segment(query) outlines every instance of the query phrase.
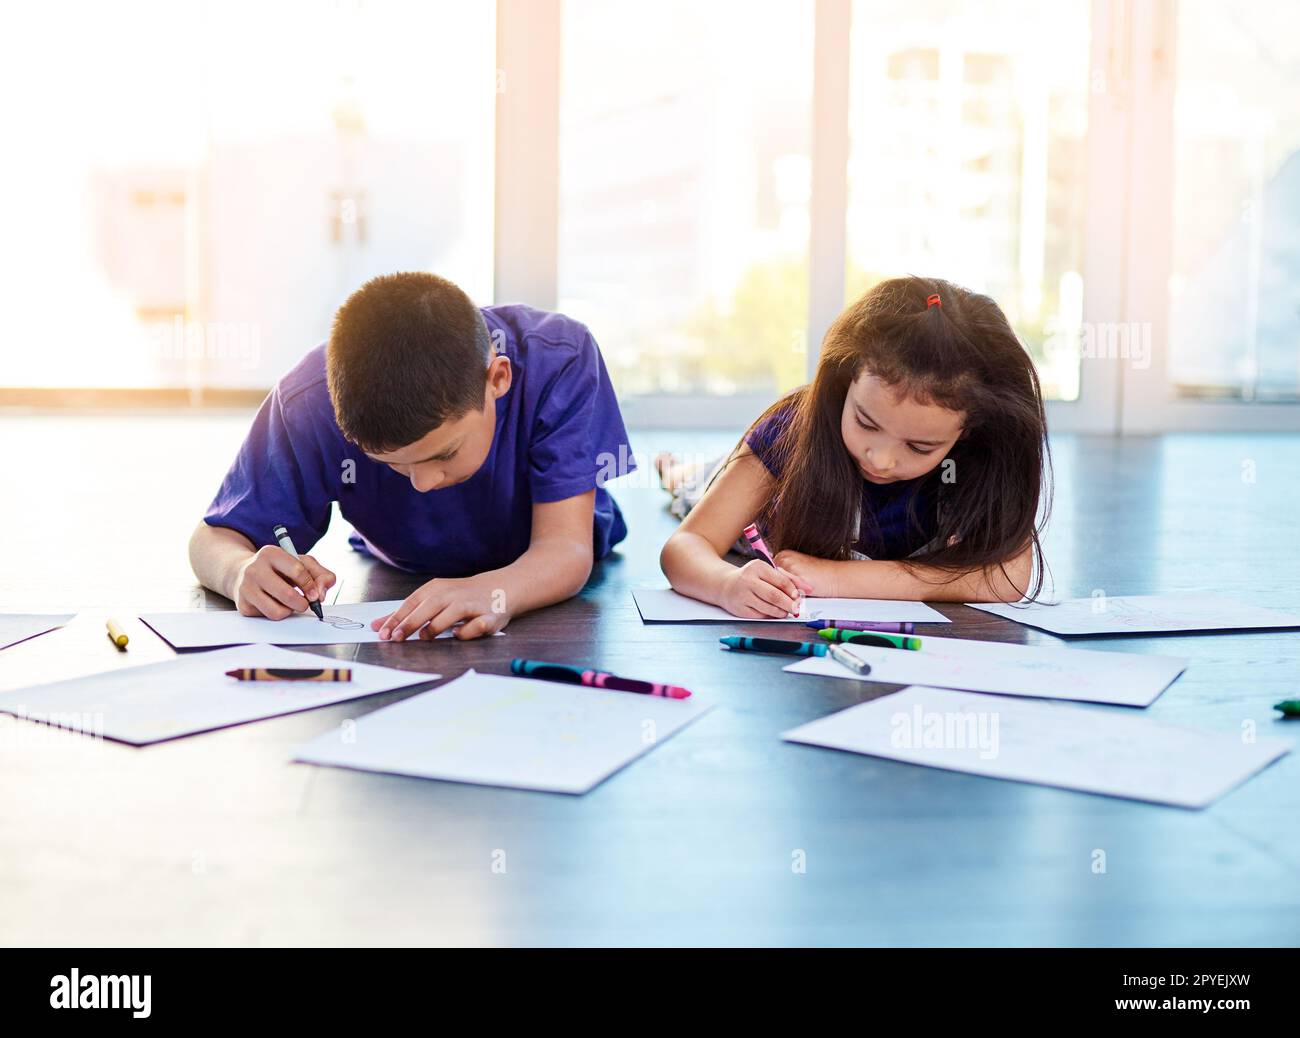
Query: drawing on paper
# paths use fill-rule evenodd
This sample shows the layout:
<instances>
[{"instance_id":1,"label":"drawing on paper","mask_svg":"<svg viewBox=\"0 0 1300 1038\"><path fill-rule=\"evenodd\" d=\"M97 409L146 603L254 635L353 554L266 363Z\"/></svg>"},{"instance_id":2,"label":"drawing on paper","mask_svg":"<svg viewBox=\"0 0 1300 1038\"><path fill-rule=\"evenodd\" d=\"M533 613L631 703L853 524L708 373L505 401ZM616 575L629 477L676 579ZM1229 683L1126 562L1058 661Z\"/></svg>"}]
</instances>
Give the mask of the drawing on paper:
<instances>
[{"instance_id":1,"label":"drawing on paper","mask_svg":"<svg viewBox=\"0 0 1300 1038\"><path fill-rule=\"evenodd\" d=\"M356 630L365 628L365 623L342 616L325 615L323 618L324 623L338 630Z\"/></svg>"}]
</instances>

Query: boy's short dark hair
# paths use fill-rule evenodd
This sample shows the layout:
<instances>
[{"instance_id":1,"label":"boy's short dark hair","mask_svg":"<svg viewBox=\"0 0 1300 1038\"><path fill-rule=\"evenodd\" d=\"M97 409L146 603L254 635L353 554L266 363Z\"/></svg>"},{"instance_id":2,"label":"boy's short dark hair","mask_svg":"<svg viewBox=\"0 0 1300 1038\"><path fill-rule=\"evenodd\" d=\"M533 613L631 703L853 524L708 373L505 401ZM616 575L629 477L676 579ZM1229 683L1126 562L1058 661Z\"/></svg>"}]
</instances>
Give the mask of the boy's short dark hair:
<instances>
[{"instance_id":1,"label":"boy's short dark hair","mask_svg":"<svg viewBox=\"0 0 1300 1038\"><path fill-rule=\"evenodd\" d=\"M348 440L373 453L393 451L417 441L445 422L482 409L491 345L480 311L460 288L448 280L426 272L402 272L375 277L353 293L336 312L326 352L328 388L339 427Z\"/></svg>"}]
</instances>

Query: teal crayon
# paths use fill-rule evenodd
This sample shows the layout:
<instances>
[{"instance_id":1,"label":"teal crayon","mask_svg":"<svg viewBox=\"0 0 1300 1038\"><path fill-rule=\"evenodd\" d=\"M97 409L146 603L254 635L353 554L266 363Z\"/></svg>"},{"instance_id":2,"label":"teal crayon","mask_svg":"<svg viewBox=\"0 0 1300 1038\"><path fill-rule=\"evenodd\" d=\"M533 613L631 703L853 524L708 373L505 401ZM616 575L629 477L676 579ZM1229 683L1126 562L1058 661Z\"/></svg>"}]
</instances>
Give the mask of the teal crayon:
<instances>
[{"instance_id":1,"label":"teal crayon","mask_svg":"<svg viewBox=\"0 0 1300 1038\"><path fill-rule=\"evenodd\" d=\"M921 639L904 635L881 632L854 631L828 627L819 630L817 635L829 641L908 650L920 650L922 645Z\"/></svg>"},{"instance_id":2,"label":"teal crayon","mask_svg":"<svg viewBox=\"0 0 1300 1038\"><path fill-rule=\"evenodd\" d=\"M825 644L756 637L728 636L719 639L720 643L730 650L804 656L825 656L828 648Z\"/></svg>"}]
</instances>

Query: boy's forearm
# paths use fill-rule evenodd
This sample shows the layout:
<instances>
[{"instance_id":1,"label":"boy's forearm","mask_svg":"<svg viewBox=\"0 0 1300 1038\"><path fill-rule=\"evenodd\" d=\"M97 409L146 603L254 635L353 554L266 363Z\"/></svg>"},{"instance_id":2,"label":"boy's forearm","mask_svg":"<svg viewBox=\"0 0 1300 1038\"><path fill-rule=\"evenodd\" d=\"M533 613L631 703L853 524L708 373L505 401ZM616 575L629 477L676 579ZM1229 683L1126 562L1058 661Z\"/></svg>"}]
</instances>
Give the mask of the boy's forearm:
<instances>
[{"instance_id":1,"label":"boy's forearm","mask_svg":"<svg viewBox=\"0 0 1300 1038\"><path fill-rule=\"evenodd\" d=\"M233 600L235 584L241 567L255 554L255 548L247 538L233 529L212 526L201 521L189 541L189 557L193 571L203 586Z\"/></svg>"},{"instance_id":2,"label":"boy's forearm","mask_svg":"<svg viewBox=\"0 0 1300 1038\"><path fill-rule=\"evenodd\" d=\"M718 603L722 596L723 579L735 570L734 566L720 558L709 542L698 534L679 530L672 535L662 549L660 558L661 568L673 588L680 593L702 601Z\"/></svg>"},{"instance_id":3,"label":"boy's forearm","mask_svg":"<svg viewBox=\"0 0 1300 1038\"><path fill-rule=\"evenodd\" d=\"M569 599L581 590L591 573L593 558L590 542L583 544L567 538L555 538L533 542L525 553L514 562L497 570L484 572L474 579L482 582L494 595L499 591L502 598L502 608L515 616Z\"/></svg>"},{"instance_id":4,"label":"boy's forearm","mask_svg":"<svg viewBox=\"0 0 1300 1038\"><path fill-rule=\"evenodd\" d=\"M1018 601L1026 590L1030 574L1019 559L1007 564L1005 574L1000 567L957 574L931 566L919 565L909 567L898 561L859 560L831 562L836 597L953 602L995 602Z\"/></svg>"}]
</instances>

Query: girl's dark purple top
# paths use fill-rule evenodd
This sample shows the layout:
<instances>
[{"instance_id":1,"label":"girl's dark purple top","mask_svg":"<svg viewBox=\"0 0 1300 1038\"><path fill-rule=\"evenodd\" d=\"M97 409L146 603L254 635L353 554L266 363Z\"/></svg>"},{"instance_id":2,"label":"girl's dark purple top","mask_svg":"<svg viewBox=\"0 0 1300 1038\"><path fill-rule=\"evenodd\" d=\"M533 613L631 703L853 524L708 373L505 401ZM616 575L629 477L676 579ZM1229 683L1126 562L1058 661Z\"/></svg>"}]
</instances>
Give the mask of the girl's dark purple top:
<instances>
[{"instance_id":1,"label":"girl's dark purple top","mask_svg":"<svg viewBox=\"0 0 1300 1038\"><path fill-rule=\"evenodd\" d=\"M872 559L895 560L906 558L930 543L937 534L936 489L937 473L933 471L922 478L886 484L877 484L861 478L861 519L860 538L851 548ZM777 411L755 425L745 438L749 447L775 477L781 476L781 452L777 448L778 441L789 425L793 412L787 407ZM910 506L916 510L914 519L909 512Z\"/></svg>"}]
</instances>

